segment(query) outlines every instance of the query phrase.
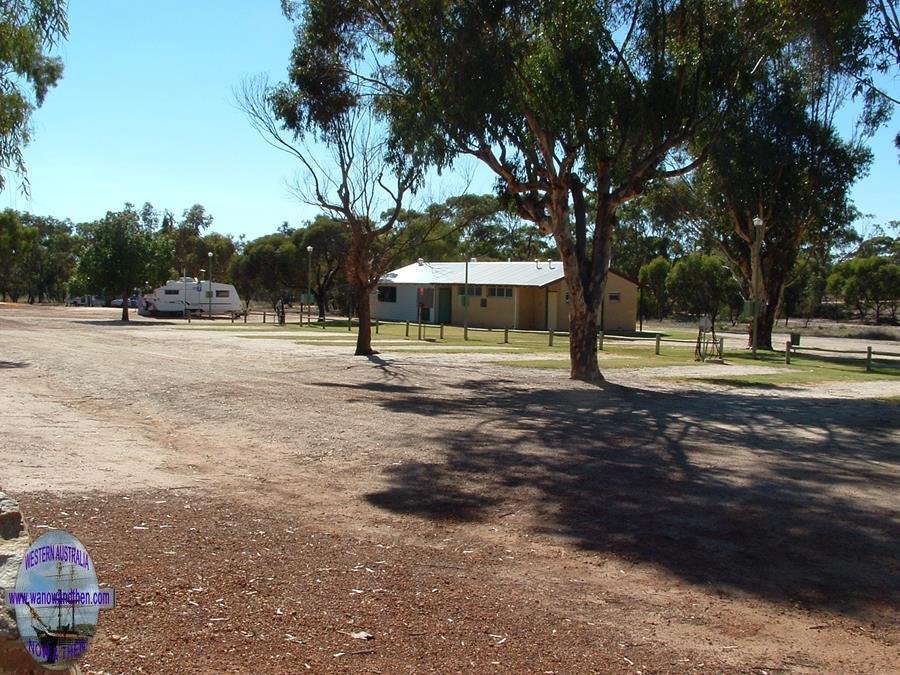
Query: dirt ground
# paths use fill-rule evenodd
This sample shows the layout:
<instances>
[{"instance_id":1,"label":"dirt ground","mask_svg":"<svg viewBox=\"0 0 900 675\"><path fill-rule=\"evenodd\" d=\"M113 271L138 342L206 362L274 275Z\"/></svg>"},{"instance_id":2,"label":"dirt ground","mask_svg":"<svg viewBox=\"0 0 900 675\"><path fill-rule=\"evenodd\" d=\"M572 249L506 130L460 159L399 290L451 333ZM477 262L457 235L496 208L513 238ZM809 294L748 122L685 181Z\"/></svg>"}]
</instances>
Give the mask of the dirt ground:
<instances>
[{"instance_id":1,"label":"dirt ground","mask_svg":"<svg viewBox=\"0 0 900 675\"><path fill-rule=\"evenodd\" d=\"M0 489L19 499L35 536L45 527L63 527L81 539L93 556L100 580L116 588L117 608L105 611L84 665L85 672L186 672L883 673L900 671L900 423L900 382L868 382L740 390L667 379L677 368L610 370L602 388L570 382L565 372L509 368L500 355L416 353L388 348L372 359L352 357L350 347L299 345L290 340L243 339L238 332L182 330L178 321L117 323L118 309L0 307ZM734 366L709 366L710 375L734 372Z\"/></svg>"}]
</instances>

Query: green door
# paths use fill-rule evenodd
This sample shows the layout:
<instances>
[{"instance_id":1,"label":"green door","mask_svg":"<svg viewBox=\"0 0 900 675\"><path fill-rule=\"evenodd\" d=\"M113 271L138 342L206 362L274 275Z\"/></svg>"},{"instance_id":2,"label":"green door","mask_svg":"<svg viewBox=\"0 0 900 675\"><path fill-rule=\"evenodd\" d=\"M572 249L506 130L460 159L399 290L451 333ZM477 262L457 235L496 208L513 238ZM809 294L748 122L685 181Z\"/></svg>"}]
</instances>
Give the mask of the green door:
<instances>
[{"instance_id":1,"label":"green door","mask_svg":"<svg viewBox=\"0 0 900 675\"><path fill-rule=\"evenodd\" d=\"M444 287L438 289L437 318L439 324L445 324L449 325L451 322L451 300L452 296L451 292L451 288Z\"/></svg>"}]
</instances>

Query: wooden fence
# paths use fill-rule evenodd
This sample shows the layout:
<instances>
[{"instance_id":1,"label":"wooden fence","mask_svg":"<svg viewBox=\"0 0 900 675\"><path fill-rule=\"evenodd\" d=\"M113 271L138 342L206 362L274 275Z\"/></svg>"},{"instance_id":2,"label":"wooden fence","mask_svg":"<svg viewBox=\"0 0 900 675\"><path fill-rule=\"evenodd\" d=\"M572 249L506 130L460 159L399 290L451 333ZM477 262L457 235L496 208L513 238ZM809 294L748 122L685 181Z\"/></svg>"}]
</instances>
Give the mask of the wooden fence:
<instances>
[{"instance_id":1,"label":"wooden fence","mask_svg":"<svg viewBox=\"0 0 900 675\"><path fill-rule=\"evenodd\" d=\"M863 356L866 372L871 372L873 361L892 362L900 362L900 353L873 350L872 346L867 346L865 350L844 350L815 347L800 347L789 340L785 342L784 359L786 364L790 364L792 355L801 355L805 352L831 353L846 356ZM663 344L682 345L696 345L696 339L666 338L659 334L652 336L638 336L610 335L599 332L597 340L597 350L604 351L604 342L631 343L653 343L655 355L660 355ZM569 337L569 333L564 331L553 331L525 330L508 328L498 329L454 326L454 328L463 328L463 339L468 340L468 332L485 333L503 332L503 344L515 344L510 341L510 336L523 335L546 336L548 346L553 347L556 339ZM439 340L444 340L445 324L386 321L375 319L372 323L374 333L378 334L381 325L399 325L405 327L405 336L410 338L411 330L416 330L416 340L425 340L429 331L437 331ZM272 310L249 310L233 313L229 316L231 323L240 322L247 323L255 317L256 322L277 324L277 313ZM308 313L298 309L285 309L286 323L313 326L321 326L324 330L328 324L320 320L317 312ZM717 346L720 354L724 354L725 337L719 337ZM347 318L346 323L348 331L353 331L353 318ZM331 325L336 323L333 319Z\"/></svg>"}]
</instances>

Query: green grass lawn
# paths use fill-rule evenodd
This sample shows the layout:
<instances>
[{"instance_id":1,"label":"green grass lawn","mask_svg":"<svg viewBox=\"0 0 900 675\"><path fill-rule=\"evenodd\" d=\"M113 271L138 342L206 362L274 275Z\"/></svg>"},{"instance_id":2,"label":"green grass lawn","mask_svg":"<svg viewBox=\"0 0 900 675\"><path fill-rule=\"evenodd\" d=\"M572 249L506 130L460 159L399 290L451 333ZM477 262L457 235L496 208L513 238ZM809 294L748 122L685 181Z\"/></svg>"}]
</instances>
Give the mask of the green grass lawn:
<instances>
[{"instance_id":1,"label":"green grass lawn","mask_svg":"<svg viewBox=\"0 0 900 675\"><path fill-rule=\"evenodd\" d=\"M513 367L569 369L568 336L555 334L552 348L547 333L509 332L509 342L504 344L504 331L469 329L469 340L464 339L462 327L445 326L442 340L437 326L424 326L424 340L417 340L418 325L410 323L408 331L404 323L380 323L378 331L372 330L373 347L386 351L402 346L404 352L435 353L519 353L522 359L502 361L502 365ZM866 373L863 359L813 354L793 355L791 365L785 365L782 352L760 352L757 360L744 350L729 350L726 339L726 364L764 366L777 369L778 373L684 377L673 373L672 377L738 387L772 387L835 381L885 380L900 377L900 362L873 362L873 372ZM350 347L357 334L357 322L348 330L347 321L327 321L325 325L301 326L296 323L279 326L273 323L225 323L217 325L210 322L197 321L180 329L249 332L248 338L286 339L309 345ZM601 369L696 366L692 344L662 344L660 356L655 355L653 341L625 341L607 337L600 361ZM691 341L697 334L687 331L672 331L666 337Z\"/></svg>"}]
</instances>

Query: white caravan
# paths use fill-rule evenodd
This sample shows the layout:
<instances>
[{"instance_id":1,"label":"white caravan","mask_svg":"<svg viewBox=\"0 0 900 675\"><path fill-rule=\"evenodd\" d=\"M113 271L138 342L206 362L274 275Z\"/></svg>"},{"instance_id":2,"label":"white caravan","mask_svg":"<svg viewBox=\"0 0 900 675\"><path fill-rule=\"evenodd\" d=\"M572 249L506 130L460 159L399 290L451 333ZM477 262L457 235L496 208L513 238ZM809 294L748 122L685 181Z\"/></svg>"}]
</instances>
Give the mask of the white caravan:
<instances>
[{"instance_id":1,"label":"white caravan","mask_svg":"<svg viewBox=\"0 0 900 675\"><path fill-rule=\"evenodd\" d=\"M196 314L227 314L241 311L241 302L234 285L215 282L200 281L192 277L183 277L176 280L168 280L166 285L155 289L153 293L144 295L139 304L138 310L141 315L148 316Z\"/></svg>"}]
</instances>

